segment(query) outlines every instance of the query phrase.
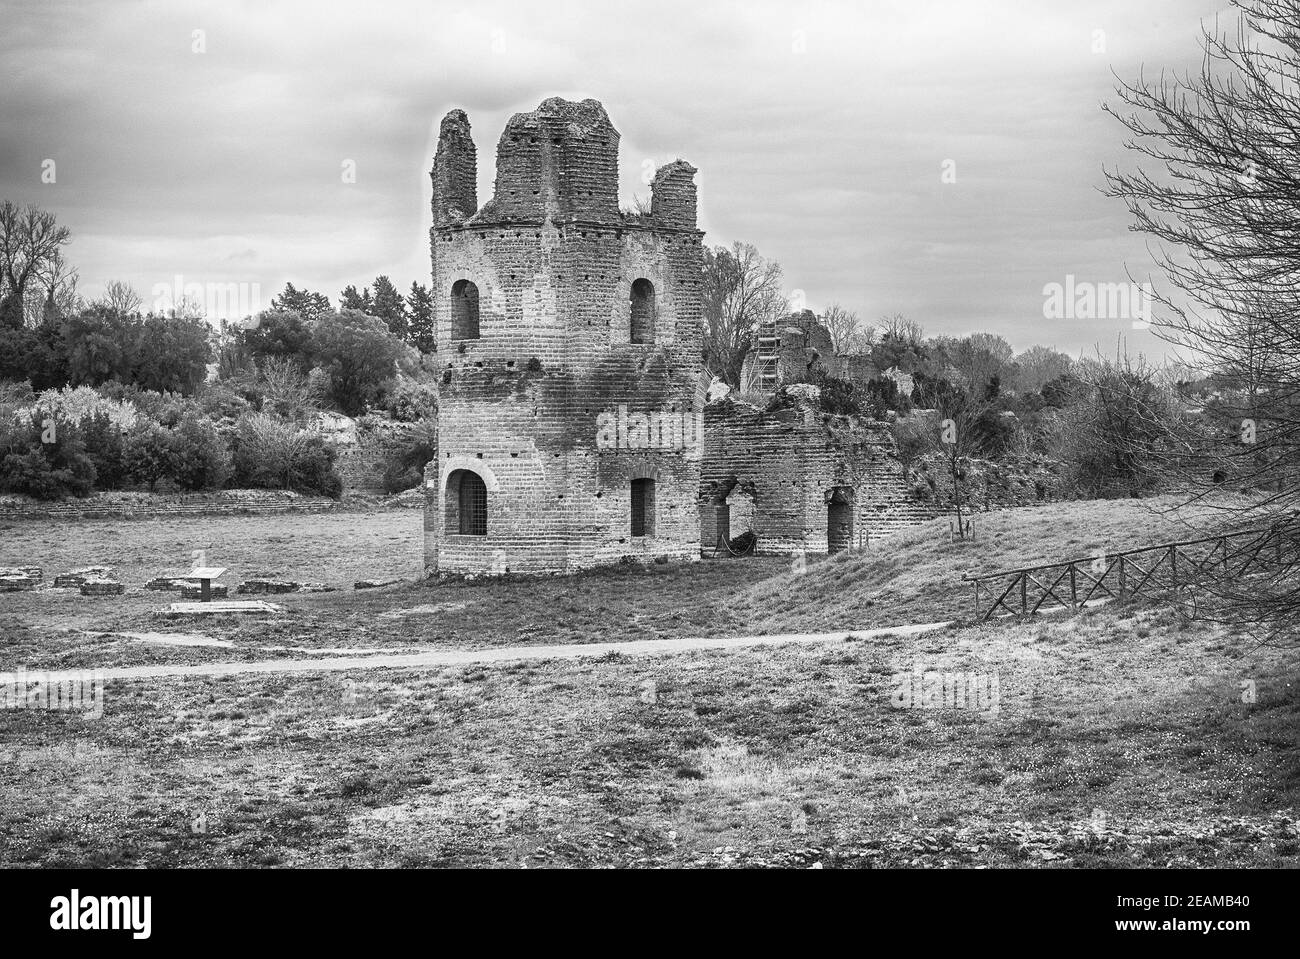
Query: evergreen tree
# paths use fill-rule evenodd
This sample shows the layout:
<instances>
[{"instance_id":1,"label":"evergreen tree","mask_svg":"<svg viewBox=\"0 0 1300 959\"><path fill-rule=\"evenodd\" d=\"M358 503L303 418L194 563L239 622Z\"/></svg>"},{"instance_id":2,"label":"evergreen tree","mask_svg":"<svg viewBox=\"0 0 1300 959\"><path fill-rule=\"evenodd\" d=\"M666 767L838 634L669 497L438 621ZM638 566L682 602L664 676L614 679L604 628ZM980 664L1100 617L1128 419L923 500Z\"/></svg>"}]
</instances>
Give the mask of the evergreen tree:
<instances>
[{"instance_id":1,"label":"evergreen tree","mask_svg":"<svg viewBox=\"0 0 1300 959\"><path fill-rule=\"evenodd\" d=\"M324 294L311 292L305 289L297 291L292 283L286 283L284 291L271 301L271 309L279 311L289 311L296 312L307 320L312 320L331 312L331 307L328 299Z\"/></svg>"},{"instance_id":2,"label":"evergreen tree","mask_svg":"<svg viewBox=\"0 0 1300 959\"><path fill-rule=\"evenodd\" d=\"M368 287L364 288L362 293L358 293L354 285L349 284L341 293L340 310L353 310L371 315L373 309L370 291Z\"/></svg>"},{"instance_id":3,"label":"evergreen tree","mask_svg":"<svg viewBox=\"0 0 1300 959\"><path fill-rule=\"evenodd\" d=\"M390 332L404 340L408 338L408 325L405 300L386 275L381 275L375 279L373 286L373 297L371 314L384 321Z\"/></svg>"},{"instance_id":4,"label":"evergreen tree","mask_svg":"<svg viewBox=\"0 0 1300 959\"><path fill-rule=\"evenodd\" d=\"M432 293L428 288L414 282L406 299L408 311L408 330L410 342L422 353L436 353L436 331L434 318Z\"/></svg>"}]
</instances>

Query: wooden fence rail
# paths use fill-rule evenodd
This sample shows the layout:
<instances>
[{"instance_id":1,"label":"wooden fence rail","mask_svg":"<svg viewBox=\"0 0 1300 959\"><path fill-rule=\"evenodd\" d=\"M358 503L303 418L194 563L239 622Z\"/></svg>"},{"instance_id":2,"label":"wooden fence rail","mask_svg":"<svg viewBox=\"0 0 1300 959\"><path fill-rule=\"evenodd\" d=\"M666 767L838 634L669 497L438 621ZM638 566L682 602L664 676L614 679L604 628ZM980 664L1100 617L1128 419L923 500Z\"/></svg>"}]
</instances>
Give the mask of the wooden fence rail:
<instances>
[{"instance_id":1,"label":"wooden fence rail","mask_svg":"<svg viewBox=\"0 0 1300 959\"><path fill-rule=\"evenodd\" d=\"M1300 524L1293 520L1273 526L1071 560L976 575L964 574L963 580L973 583L976 620L987 620L999 613L1024 616L1055 605L1074 609L1093 600L1128 597L1191 586L1229 582L1247 574L1282 568L1284 563L1295 561L1294 551L1300 538Z\"/></svg>"}]
</instances>

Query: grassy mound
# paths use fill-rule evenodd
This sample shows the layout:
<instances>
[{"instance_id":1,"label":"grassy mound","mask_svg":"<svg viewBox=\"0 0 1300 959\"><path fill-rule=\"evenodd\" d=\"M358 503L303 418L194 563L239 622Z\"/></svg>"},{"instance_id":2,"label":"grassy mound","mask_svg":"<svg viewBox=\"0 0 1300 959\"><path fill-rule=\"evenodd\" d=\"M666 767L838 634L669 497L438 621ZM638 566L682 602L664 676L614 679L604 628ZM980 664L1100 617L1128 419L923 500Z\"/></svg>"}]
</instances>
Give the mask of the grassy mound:
<instances>
[{"instance_id":1,"label":"grassy mound","mask_svg":"<svg viewBox=\"0 0 1300 959\"><path fill-rule=\"evenodd\" d=\"M769 633L874 627L947 620L971 615L974 588L962 580L963 573L991 572L1121 551L1191 537L1225 518L1222 509L1209 505L1183 506L1175 496L1140 500L1101 500L1061 503L975 515L975 540L949 542L949 520L939 519L877 543L862 551L847 552L805 564L792 563L791 572L768 579L738 595L732 613L742 630Z\"/></svg>"}]
</instances>

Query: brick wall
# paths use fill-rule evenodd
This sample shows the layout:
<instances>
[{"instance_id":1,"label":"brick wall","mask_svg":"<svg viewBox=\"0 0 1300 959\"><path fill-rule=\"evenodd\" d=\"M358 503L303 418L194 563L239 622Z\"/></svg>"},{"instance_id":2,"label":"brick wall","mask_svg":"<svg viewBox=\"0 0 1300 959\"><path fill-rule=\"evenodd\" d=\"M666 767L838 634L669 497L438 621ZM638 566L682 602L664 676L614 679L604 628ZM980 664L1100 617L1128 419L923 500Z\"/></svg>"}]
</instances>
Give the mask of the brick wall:
<instances>
[{"instance_id":1,"label":"brick wall","mask_svg":"<svg viewBox=\"0 0 1300 959\"><path fill-rule=\"evenodd\" d=\"M705 440L700 492L701 548L707 556L717 549L718 507L738 488L752 496L752 524L760 554L827 553L832 516L841 520L839 505L847 501L851 527L848 538L855 545L935 516L933 509L910 498L887 423L826 414L804 403L770 412L725 398L704 408Z\"/></svg>"},{"instance_id":2,"label":"brick wall","mask_svg":"<svg viewBox=\"0 0 1300 959\"><path fill-rule=\"evenodd\" d=\"M340 446L336 449L335 471L342 481L345 493L360 492L383 493L383 465L381 456L376 449L359 444Z\"/></svg>"},{"instance_id":3,"label":"brick wall","mask_svg":"<svg viewBox=\"0 0 1300 959\"><path fill-rule=\"evenodd\" d=\"M377 418L363 418L357 420L356 438L355 442L336 442L334 446L336 453L335 470L342 481L345 495L356 493L370 493L381 494L385 492L383 478L387 455L391 450L411 441L412 435L423 428L420 424L390 421Z\"/></svg>"},{"instance_id":4,"label":"brick wall","mask_svg":"<svg viewBox=\"0 0 1300 959\"><path fill-rule=\"evenodd\" d=\"M439 357L445 362L440 388L439 459L426 470L426 569L439 575L564 572L627 559L698 558L698 497L700 442L636 448L637 432L607 448L599 440L602 416L667 414L698 424L705 387L700 338L701 232L696 228L694 168L680 160L659 170L653 183L652 214L626 216L618 210L617 132L596 100L573 103L555 98L509 121L499 143L495 195L480 210L466 209L474 168L467 117L454 110L444 122L433 170L432 270ZM487 534L479 536L450 531L448 483L456 469L476 473L487 487ZM631 342L631 286L642 278L654 287L653 343ZM631 537L631 482L642 477L655 480L654 535ZM465 280L478 290L479 338L456 338L453 289Z\"/></svg>"}]
</instances>

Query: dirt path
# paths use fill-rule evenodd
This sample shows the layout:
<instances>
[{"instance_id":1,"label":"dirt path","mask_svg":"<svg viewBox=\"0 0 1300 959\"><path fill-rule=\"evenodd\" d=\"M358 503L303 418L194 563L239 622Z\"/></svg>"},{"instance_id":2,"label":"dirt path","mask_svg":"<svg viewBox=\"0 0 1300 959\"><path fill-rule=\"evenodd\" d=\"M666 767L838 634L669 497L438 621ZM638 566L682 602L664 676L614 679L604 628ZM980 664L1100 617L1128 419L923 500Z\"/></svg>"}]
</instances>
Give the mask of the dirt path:
<instances>
[{"instance_id":1,"label":"dirt path","mask_svg":"<svg viewBox=\"0 0 1300 959\"><path fill-rule=\"evenodd\" d=\"M46 682L85 677L90 672L106 680L251 674L353 671L391 668L420 669L544 659L568 659L603 656L612 653L628 655L664 655L700 650L744 648L754 646L843 642L849 638L868 639L884 635L916 635L942 629L950 624L943 622L863 630L840 631L827 633L691 638L481 649L477 650L455 649L414 653L358 656L353 655L311 660L277 660L186 665L161 665L109 668L92 671L30 671L29 677L39 673Z\"/></svg>"}]
</instances>

